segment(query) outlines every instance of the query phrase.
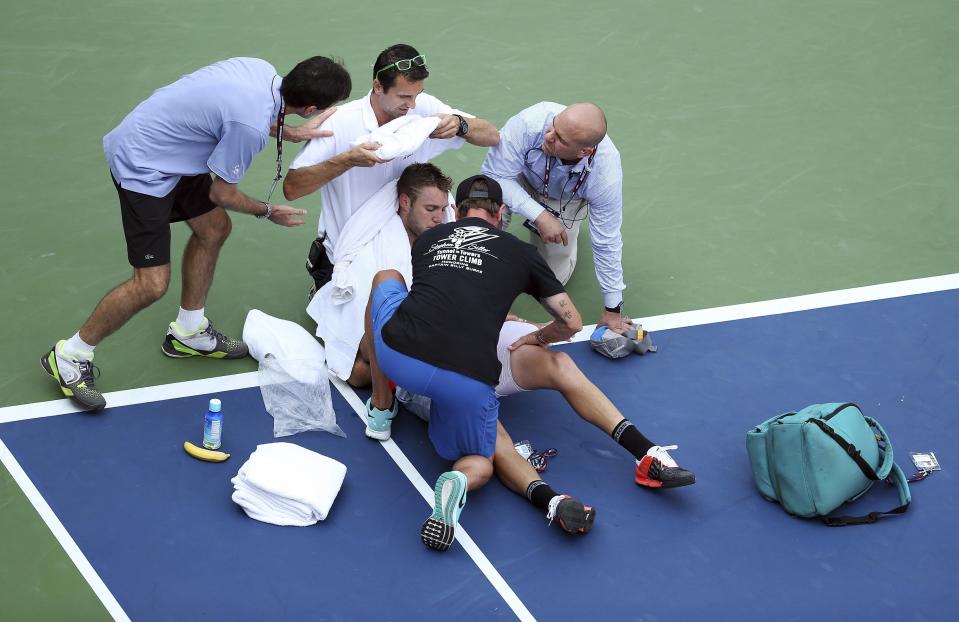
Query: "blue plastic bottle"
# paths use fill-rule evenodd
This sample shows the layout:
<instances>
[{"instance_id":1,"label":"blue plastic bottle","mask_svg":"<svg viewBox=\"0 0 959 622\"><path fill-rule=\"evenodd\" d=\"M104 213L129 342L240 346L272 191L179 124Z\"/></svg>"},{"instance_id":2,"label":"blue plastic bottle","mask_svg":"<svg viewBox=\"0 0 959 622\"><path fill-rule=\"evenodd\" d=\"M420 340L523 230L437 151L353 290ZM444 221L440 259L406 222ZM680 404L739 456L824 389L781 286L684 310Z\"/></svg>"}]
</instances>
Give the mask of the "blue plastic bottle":
<instances>
[{"instance_id":1,"label":"blue plastic bottle","mask_svg":"<svg viewBox=\"0 0 959 622\"><path fill-rule=\"evenodd\" d=\"M215 398L210 400L208 412L205 417L204 428L203 446L207 449L217 449L221 447L222 422L221 401Z\"/></svg>"}]
</instances>

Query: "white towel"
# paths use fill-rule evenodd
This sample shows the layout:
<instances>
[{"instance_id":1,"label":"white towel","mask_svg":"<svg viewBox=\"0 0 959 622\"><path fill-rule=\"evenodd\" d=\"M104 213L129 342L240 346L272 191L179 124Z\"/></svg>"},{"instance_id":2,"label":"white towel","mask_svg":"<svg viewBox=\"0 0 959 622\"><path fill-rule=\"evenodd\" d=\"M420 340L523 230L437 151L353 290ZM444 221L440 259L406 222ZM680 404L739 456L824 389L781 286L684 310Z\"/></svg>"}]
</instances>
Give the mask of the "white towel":
<instances>
[{"instance_id":1,"label":"white towel","mask_svg":"<svg viewBox=\"0 0 959 622\"><path fill-rule=\"evenodd\" d=\"M349 218L330 257L334 264L332 280L318 291L308 305L307 312L317 324L316 334L325 344L326 364L330 372L344 381L349 378L364 331L365 310L370 295L373 276L380 270L395 269L403 275L408 287L412 282L412 272L409 237L397 213L398 199L395 180L384 185ZM449 201L444 220L448 222L454 219L452 194L447 196Z\"/></svg>"},{"instance_id":2,"label":"white towel","mask_svg":"<svg viewBox=\"0 0 959 622\"><path fill-rule=\"evenodd\" d=\"M240 482L236 484L232 499L236 503L241 506L247 515L256 520L282 526L308 526L316 523L318 519L311 510L304 510L300 507L295 507L296 504L288 504L278 503L276 499L257 491L248 488Z\"/></svg>"},{"instance_id":3,"label":"white towel","mask_svg":"<svg viewBox=\"0 0 959 622\"><path fill-rule=\"evenodd\" d=\"M280 525L309 525L326 518L341 487L347 471L346 466L335 460L291 443L271 443L258 446L231 481L234 485L233 501L240 505L251 518Z\"/></svg>"},{"instance_id":4,"label":"white towel","mask_svg":"<svg viewBox=\"0 0 959 622\"><path fill-rule=\"evenodd\" d=\"M373 276L380 270L397 269L410 284L412 279L410 248L407 234L399 217L394 213L375 237L364 248L346 268L349 280L353 283L353 295L348 302L342 303L334 299L332 281L321 288L307 307L307 312L317 323L316 335L325 343L326 365L331 373L344 380L349 378L364 331L365 310L370 296Z\"/></svg>"},{"instance_id":5,"label":"white towel","mask_svg":"<svg viewBox=\"0 0 959 622\"><path fill-rule=\"evenodd\" d=\"M242 337L254 359L261 362L267 354L272 354L285 372L301 383L312 384L326 378L324 348L309 332L299 325L292 322L274 317L256 309L252 309L248 312L243 329Z\"/></svg>"},{"instance_id":6,"label":"white towel","mask_svg":"<svg viewBox=\"0 0 959 622\"><path fill-rule=\"evenodd\" d=\"M330 259L334 264L331 295L334 304L345 304L355 297L355 278L350 269L352 263L357 256L397 213L398 199L395 180L385 184L352 215L344 226ZM409 252L407 243L406 254Z\"/></svg>"},{"instance_id":7,"label":"white towel","mask_svg":"<svg viewBox=\"0 0 959 622\"><path fill-rule=\"evenodd\" d=\"M432 116L425 117L409 114L395 119L352 141L353 146L365 143L376 142L382 146L375 153L380 158L384 160L391 160L399 157L411 155L426 141L439 124L440 118Z\"/></svg>"}]
</instances>

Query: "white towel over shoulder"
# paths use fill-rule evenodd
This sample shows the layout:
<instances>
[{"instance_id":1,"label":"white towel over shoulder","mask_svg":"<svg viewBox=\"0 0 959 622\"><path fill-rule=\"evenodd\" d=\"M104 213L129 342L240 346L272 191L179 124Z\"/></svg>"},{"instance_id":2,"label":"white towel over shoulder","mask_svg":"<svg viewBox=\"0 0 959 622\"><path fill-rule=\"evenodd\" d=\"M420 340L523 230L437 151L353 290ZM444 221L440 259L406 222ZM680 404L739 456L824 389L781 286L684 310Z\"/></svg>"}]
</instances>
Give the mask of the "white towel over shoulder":
<instances>
[{"instance_id":1,"label":"white towel over shoulder","mask_svg":"<svg viewBox=\"0 0 959 622\"><path fill-rule=\"evenodd\" d=\"M379 233L349 265L346 271L352 284L352 294L346 303L336 299L334 295L335 286L332 281L321 288L307 307L307 312L317 323L316 335L322 339L325 345L327 367L331 373L344 380L349 378L364 331L365 310L370 296L373 276L380 270L389 269L399 270L409 284L412 279L410 248L407 234L399 217L393 213Z\"/></svg>"},{"instance_id":2,"label":"white towel over shoulder","mask_svg":"<svg viewBox=\"0 0 959 622\"><path fill-rule=\"evenodd\" d=\"M398 200L395 180L384 185L348 220L332 253L334 267L332 279L317 292L307 307L307 313L317 324L316 335L323 340L326 350L326 361L329 371L344 381L349 378L364 331L365 310L370 296L373 276L380 270L394 269L402 274L408 286L412 285L412 270L409 237L397 211ZM450 195L445 217L447 222L453 219L453 199Z\"/></svg>"},{"instance_id":3,"label":"white towel over shoulder","mask_svg":"<svg viewBox=\"0 0 959 622\"><path fill-rule=\"evenodd\" d=\"M391 238L396 237L396 225L391 220L400 221L396 217L398 201L395 179L382 187L351 216L341 232L331 258L334 265L331 293L333 304L344 304L350 302L355 296L355 284L358 277L351 270L352 263L361 253L365 256L377 249L368 248L369 243L383 231L389 228L387 235ZM409 255L409 247L406 241L406 249L400 248L394 256ZM383 258L383 262L393 261L393 253ZM408 240L404 230L403 238ZM401 222L399 228L403 229Z\"/></svg>"}]
</instances>

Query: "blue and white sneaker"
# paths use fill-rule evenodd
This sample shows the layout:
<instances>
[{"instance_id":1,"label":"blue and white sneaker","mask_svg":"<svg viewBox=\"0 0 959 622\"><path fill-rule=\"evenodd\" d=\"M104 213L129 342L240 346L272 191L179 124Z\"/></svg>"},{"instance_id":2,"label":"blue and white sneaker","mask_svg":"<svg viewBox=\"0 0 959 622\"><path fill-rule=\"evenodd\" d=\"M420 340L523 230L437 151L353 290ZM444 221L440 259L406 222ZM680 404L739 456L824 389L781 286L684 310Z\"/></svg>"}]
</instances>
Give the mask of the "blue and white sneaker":
<instances>
[{"instance_id":1,"label":"blue and white sneaker","mask_svg":"<svg viewBox=\"0 0 959 622\"><path fill-rule=\"evenodd\" d=\"M466 501L468 481L465 475L458 471L450 471L442 474L438 479L434 488L435 498L434 511L421 528L421 539L426 546L438 551L447 551L454 540L454 530Z\"/></svg>"},{"instance_id":2,"label":"blue and white sneaker","mask_svg":"<svg viewBox=\"0 0 959 622\"><path fill-rule=\"evenodd\" d=\"M383 410L373 407L369 398L366 403L367 413L366 428L365 432L366 436L374 440L385 441L390 439L391 433L391 423L393 418L398 414L399 402L394 398L391 406L388 410Z\"/></svg>"}]
</instances>

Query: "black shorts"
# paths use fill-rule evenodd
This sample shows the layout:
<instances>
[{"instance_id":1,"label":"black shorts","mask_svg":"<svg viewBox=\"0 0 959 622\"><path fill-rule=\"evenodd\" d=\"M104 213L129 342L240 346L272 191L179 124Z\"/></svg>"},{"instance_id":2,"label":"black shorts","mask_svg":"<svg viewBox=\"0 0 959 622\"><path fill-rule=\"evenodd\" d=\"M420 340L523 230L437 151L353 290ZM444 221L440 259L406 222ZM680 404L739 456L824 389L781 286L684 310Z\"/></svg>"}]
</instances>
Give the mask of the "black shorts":
<instances>
[{"instance_id":1,"label":"black shorts","mask_svg":"<svg viewBox=\"0 0 959 622\"><path fill-rule=\"evenodd\" d=\"M182 177L170 193L160 198L124 189L113 179L119 197L123 227L127 245L129 263L136 268L160 266L170 263L170 243L171 237L169 223L183 221L203 215L216 207L209 197L212 180L209 174Z\"/></svg>"},{"instance_id":2,"label":"black shorts","mask_svg":"<svg viewBox=\"0 0 959 622\"><path fill-rule=\"evenodd\" d=\"M328 257L324 244L325 234L317 238L312 242L306 263L306 267L307 271L313 279L317 291L332 279L334 266Z\"/></svg>"}]
</instances>

